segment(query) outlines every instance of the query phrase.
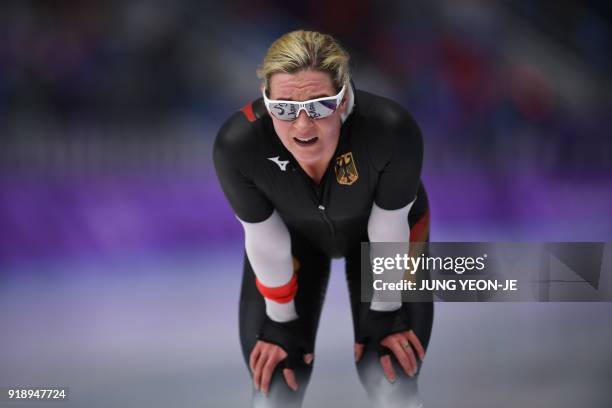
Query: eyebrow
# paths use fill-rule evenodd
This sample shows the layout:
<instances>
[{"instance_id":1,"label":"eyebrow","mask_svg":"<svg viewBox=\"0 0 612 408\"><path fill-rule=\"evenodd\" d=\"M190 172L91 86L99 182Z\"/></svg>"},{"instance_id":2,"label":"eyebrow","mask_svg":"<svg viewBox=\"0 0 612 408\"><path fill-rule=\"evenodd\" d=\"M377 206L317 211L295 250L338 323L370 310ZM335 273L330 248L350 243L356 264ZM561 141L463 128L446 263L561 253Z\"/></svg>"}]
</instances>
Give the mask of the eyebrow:
<instances>
[{"instance_id":1,"label":"eyebrow","mask_svg":"<svg viewBox=\"0 0 612 408\"><path fill-rule=\"evenodd\" d=\"M335 95L319 94L315 96L307 99L308 100L316 99L326 97L331 97ZM273 99L280 100L290 101L299 102L304 102L302 101L295 101L291 98L275 98ZM270 99L272 99L271 97Z\"/></svg>"}]
</instances>

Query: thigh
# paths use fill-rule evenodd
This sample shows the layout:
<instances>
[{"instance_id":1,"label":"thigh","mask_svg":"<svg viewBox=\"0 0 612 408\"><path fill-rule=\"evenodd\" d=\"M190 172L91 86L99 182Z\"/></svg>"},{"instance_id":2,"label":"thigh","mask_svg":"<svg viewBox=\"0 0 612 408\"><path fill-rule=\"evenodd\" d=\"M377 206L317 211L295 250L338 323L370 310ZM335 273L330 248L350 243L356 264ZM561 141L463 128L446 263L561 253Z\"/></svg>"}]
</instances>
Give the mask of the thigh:
<instances>
[{"instance_id":1,"label":"thigh","mask_svg":"<svg viewBox=\"0 0 612 408\"><path fill-rule=\"evenodd\" d=\"M297 273L298 289L294 300L297 312L306 330L308 342L314 350L317 329L328 283L330 268L330 259L307 242L296 236L292 236L292 253L294 261L294 267ZM250 354L257 341L256 337L266 316L265 303L255 284L255 276L249 261L245 254L244 260L242 284L239 309L239 321L240 339L244 361L248 368ZM285 383L280 369L276 369L271 382L269 396L265 397L258 391L253 390L253 406L267 406L299 407L301 403L312 369L312 365L296 367L295 373L299 388L297 392L291 391Z\"/></svg>"}]
</instances>

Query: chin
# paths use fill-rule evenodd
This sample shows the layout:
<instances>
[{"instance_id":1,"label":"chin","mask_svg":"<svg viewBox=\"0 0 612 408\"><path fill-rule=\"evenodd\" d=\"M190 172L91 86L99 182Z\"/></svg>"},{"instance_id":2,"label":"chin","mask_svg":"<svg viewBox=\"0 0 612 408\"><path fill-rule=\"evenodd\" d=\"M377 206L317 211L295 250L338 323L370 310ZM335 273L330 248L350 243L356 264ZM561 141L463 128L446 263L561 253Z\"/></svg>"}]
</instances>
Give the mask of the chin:
<instances>
[{"instance_id":1,"label":"chin","mask_svg":"<svg viewBox=\"0 0 612 408\"><path fill-rule=\"evenodd\" d=\"M320 152L307 152L299 151L299 148L293 150L292 153L296 159L302 162L309 163L314 163L320 160L321 156Z\"/></svg>"}]
</instances>

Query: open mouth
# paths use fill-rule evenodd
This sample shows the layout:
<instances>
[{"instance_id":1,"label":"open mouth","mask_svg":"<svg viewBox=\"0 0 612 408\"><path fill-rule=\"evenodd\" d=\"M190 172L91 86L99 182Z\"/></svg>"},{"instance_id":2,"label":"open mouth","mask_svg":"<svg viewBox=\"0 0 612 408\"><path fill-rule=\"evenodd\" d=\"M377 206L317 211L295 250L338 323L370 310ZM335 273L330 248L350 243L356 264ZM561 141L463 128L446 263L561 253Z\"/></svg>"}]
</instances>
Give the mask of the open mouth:
<instances>
[{"instance_id":1,"label":"open mouth","mask_svg":"<svg viewBox=\"0 0 612 408\"><path fill-rule=\"evenodd\" d=\"M302 146L308 146L312 145L316 143L318 139L318 137L314 136L315 137L299 138L295 137L293 138L297 144L301 145Z\"/></svg>"}]
</instances>

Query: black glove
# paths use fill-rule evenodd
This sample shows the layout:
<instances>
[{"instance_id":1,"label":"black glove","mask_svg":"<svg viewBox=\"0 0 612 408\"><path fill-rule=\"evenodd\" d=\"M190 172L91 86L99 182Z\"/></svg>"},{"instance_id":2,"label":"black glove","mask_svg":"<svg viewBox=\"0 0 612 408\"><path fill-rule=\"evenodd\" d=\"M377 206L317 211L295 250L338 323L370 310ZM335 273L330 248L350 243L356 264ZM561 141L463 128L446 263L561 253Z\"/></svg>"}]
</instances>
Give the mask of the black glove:
<instances>
[{"instance_id":1,"label":"black glove","mask_svg":"<svg viewBox=\"0 0 612 408\"><path fill-rule=\"evenodd\" d=\"M304 354L312 353L312 348L308 345L302 323L299 319L283 323L275 322L267 316L257 337L260 340L277 345L283 349L288 355L282 362L285 368L291 369L299 365L305 365L304 358Z\"/></svg>"},{"instance_id":2,"label":"black glove","mask_svg":"<svg viewBox=\"0 0 612 408\"><path fill-rule=\"evenodd\" d=\"M402 303L402 307L395 311L385 312L375 311L368 308L367 312L363 313L360 322L360 329L356 341L358 343L364 344L371 343L375 345L378 355L382 356L390 354L390 350L379 343L386 337L392 334L410 330L411 327L406 303Z\"/></svg>"}]
</instances>

